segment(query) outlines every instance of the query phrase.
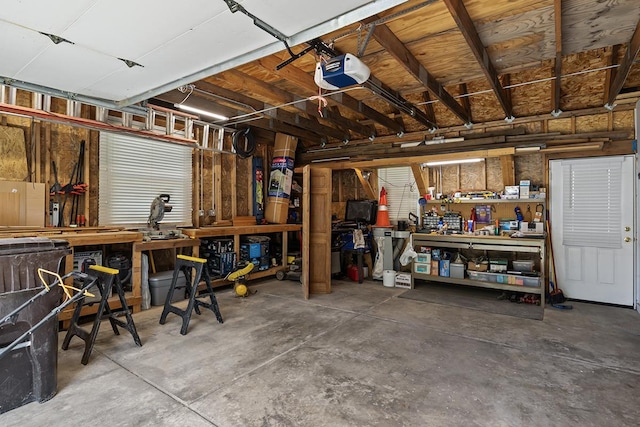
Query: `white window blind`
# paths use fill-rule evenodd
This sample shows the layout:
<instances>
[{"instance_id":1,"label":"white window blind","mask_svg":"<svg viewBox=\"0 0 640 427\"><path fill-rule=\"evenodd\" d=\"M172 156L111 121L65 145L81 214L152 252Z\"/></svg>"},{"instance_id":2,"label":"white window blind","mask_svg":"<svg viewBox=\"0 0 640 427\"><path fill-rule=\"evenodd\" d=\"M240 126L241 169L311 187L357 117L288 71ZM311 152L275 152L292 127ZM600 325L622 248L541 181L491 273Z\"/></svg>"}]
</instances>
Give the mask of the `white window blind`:
<instances>
[{"instance_id":1,"label":"white window blind","mask_svg":"<svg viewBox=\"0 0 640 427\"><path fill-rule=\"evenodd\" d=\"M399 220L407 220L410 212L418 215L418 200L420 196L412 171L410 167L395 167L391 168L382 168L378 169L378 183L379 189L385 188L387 194L387 198L389 217L392 222Z\"/></svg>"},{"instance_id":2,"label":"white window blind","mask_svg":"<svg viewBox=\"0 0 640 427\"><path fill-rule=\"evenodd\" d=\"M192 148L128 135L100 132L99 225L118 225L139 226L147 224L151 203L159 194L169 194L172 211L165 214L161 224L170 224L174 226L192 226Z\"/></svg>"},{"instance_id":3,"label":"white window blind","mask_svg":"<svg viewBox=\"0 0 640 427\"><path fill-rule=\"evenodd\" d=\"M567 245L608 248L620 248L622 239L620 227L621 219L621 193L622 165L620 161L612 160L605 163L599 162L595 164L586 160L582 162L563 165L563 181L565 197L563 201L563 244Z\"/></svg>"}]
</instances>

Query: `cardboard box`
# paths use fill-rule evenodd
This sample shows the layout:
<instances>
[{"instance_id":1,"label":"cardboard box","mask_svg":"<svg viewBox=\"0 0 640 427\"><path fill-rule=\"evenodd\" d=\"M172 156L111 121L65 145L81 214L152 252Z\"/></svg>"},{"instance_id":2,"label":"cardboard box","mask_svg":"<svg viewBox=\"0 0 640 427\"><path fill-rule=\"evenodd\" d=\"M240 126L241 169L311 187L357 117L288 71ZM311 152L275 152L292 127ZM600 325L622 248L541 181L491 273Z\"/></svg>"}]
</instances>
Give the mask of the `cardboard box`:
<instances>
[{"instance_id":1,"label":"cardboard box","mask_svg":"<svg viewBox=\"0 0 640 427\"><path fill-rule=\"evenodd\" d=\"M450 260L441 260L439 266L440 270L439 271L439 276L446 277L450 277Z\"/></svg>"},{"instance_id":2,"label":"cardboard box","mask_svg":"<svg viewBox=\"0 0 640 427\"><path fill-rule=\"evenodd\" d=\"M433 258L431 262L430 273L431 275L438 276L439 274L439 261L437 260L433 260Z\"/></svg>"},{"instance_id":3,"label":"cardboard box","mask_svg":"<svg viewBox=\"0 0 640 427\"><path fill-rule=\"evenodd\" d=\"M479 263L475 263L477 262L473 261L468 261L467 266L467 270L470 271L485 272L487 271L489 266L487 261L483 261Z\"/></svg>"},{"instance_id":4,"label":"cardboard box","mask_svg":"<svg viewBox=\"0 0 640 427\"><path fill-rule=\"evenodd\" d=\"M418 253L415 259L414 260L415 263L428 264L430 264L431 260L431 254L429 253Z\"/></svg>"},{"instance_id":5,"label":"cardboard box","mask_svg":"<svg viewBox=\"0 0 640 427\"><path fill-rule=\"evenodd\" d=\"M290 194L293 180L293 172L296 148L298 142L298 138L278 132L275 137L275 142L268 188L264 190L268 192L268 198L264 215L268 223L286 224L288 219Z\"/></svg>"},{"instance_id":6,"label":"cardboard box","mask_svg":"<svg viewBox=\"0 0 640 427\"><path fill-rule=\"evenodd\" d=\"M397 273L395 277L395 287L411 289L412 285L411 274L407 273Z\"/></svg>"},{"instance_id":7,"label":"cardboard box","mask_svg":"<svg viewBox=\"0 0 640 427\"><path fill-rule=\"evenodd\" d=\"M414 272L416 273L427 274L431 274L431 264L430 262L428 263L414 263Z\"/></svg>"},{"instance_id":8,"label":"cardboard box","mask_svg":"<svg viewBox=\"0 0 640 427\"><path fill-rule=\"evenodd\" d=\"M3 207L0 210L0 225L5 226L32 226L45 227L45 218L47 198L45 192L45 184L16 181L0 181L0 205Z\"/></svg>"}]
</instances>

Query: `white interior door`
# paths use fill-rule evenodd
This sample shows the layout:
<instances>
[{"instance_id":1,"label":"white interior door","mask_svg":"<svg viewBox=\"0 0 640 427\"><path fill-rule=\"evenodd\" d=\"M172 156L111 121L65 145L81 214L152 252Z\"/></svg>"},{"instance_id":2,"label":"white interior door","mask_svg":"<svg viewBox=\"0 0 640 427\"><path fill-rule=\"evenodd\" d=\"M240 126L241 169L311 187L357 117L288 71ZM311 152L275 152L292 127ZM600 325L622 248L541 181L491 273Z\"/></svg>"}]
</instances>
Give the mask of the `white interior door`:
<instances>
[{"instance_id":1,"label":"white interior door","mask_svg":"<svg viewBox=\"0 0 640 427\"><path fill-rule=\"evenodd\" d=\"M583 159L556 160L550 162L550 209L552 240L555 260L557 284L568 298L632 306L634 299L634 268L635 264L634 223L635 214L634 167L634 156L613 156Z\"/></svg>"}]
</instances>

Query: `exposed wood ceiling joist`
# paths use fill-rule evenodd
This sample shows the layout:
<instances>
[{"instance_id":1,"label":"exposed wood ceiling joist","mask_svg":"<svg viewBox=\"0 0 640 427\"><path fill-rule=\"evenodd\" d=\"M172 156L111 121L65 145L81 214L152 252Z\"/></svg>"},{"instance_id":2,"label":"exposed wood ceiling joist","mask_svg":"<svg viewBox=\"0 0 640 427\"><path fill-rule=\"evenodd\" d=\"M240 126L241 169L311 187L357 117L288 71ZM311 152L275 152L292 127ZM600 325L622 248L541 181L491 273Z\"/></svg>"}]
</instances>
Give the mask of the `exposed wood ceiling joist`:
<instances>
[{"instance_id":1,"label":"exposed wood ceiling joist","mask_svg":"<svg viewBox=\"0 0 640 427\"><path fill-rule=\"evenodd\" d=\"M562 39L562 0L554 0L554 20L555 42L556 52L554 62L554 78L552 86L553 87L552 104L552 110L553 114L560 114L561 110L560 106L561 94L562 56L563 58Z\"/></svg>"},{"instance_id":2,"label":"exposed wood ceiling joist","mask_svg":"<svg viewBox=\"0 0 640 427\"><path fill-rule=\"evenodd\" d=\"M496 96L505 114L505 117L512 117L512 104L505 94L497 72L485 47L466 8L461 0L443 0L457 24L462 34L466 40ZM469 121L472 121L471 116L469 113Z\"/></svg>"},{"instance_id":3,"label":"exposed wood ceiling joist","mask_svg":"<svg viewBox=\"0 0 640 427\"><path fill-rule=\"evenodd\" d=\"M466 123L471 123L470 119L462 107L428 71L408 49L396 35L384 24L380 24L375 26L373 34L375 40L383 46L389 54L390 54L411 74L418 80L441 102L459 118ZM369 21L374 20L371 17Z\"/></svg>"},{"instance_id":4,"label":"exposed wood ceiling joist","mask_svg":"<svg viewBox=\"0 0 640 427\"><path fill-rule=\"evenodd\" d=\"M639 19L632 37L629 43L624 57L618 69L609 89L609 97L606 105L612 108L614 104L615 99L620 92L628 76L634 61L640 51L640 21Z\"/></svg>"}]
</instances>

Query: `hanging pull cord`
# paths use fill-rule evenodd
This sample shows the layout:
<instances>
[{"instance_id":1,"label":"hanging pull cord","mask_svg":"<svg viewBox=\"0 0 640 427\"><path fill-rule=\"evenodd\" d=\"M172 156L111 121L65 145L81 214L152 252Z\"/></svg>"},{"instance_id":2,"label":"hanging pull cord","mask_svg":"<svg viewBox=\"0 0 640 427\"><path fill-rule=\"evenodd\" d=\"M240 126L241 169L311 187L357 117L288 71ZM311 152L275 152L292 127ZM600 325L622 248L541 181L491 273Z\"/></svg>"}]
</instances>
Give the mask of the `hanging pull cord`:
<instances>
[{"instance_id":1,"label":"hanging pull cord","mask_svg":"<svg viewBox=\"0 0 640 427\"><path fill-rule=\"evenodd\" d=\"M308 98L310 100L318 100L318 113L321 118L325 118L322 112L322 107L326 108L328 104L328 102L326 98L322 95L322 88L318 86L318 94L317 96L313 96ZM320 55L318 59L318 62L323 62L324 58Z\"/></svg>"}]
</instances>

